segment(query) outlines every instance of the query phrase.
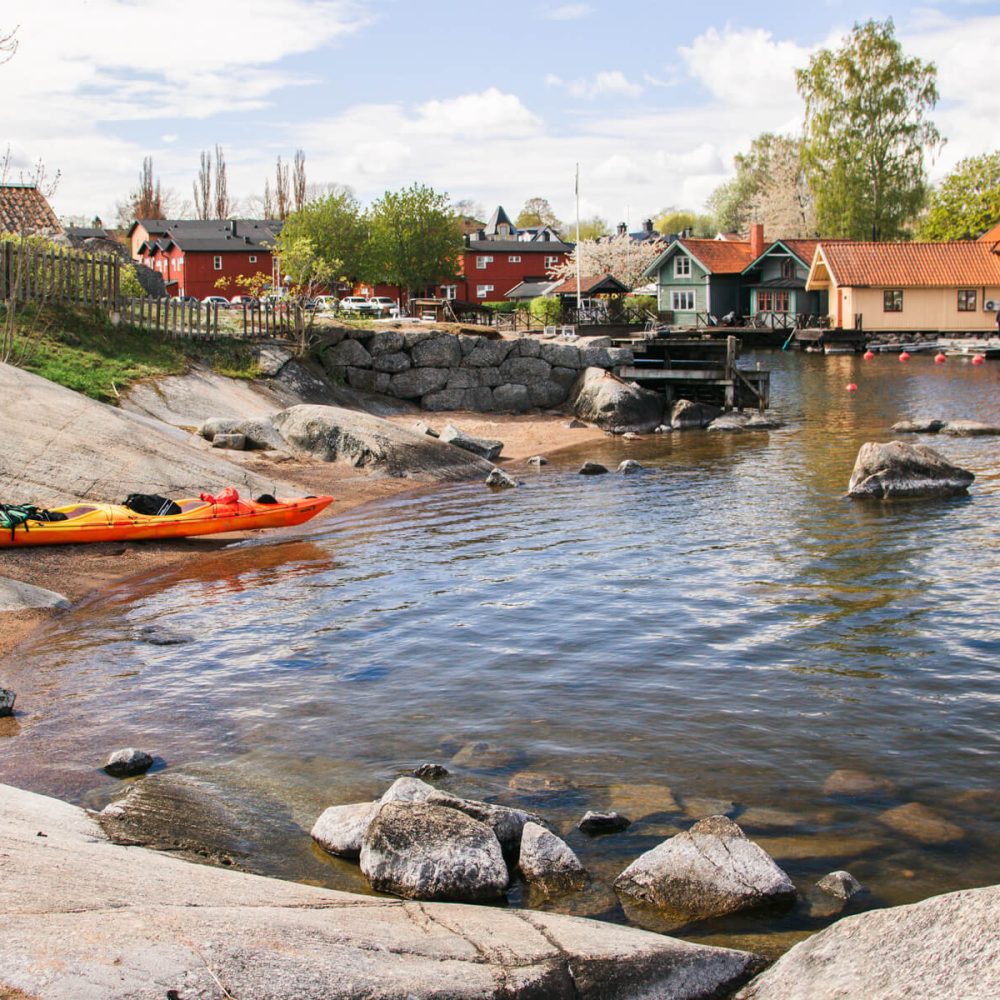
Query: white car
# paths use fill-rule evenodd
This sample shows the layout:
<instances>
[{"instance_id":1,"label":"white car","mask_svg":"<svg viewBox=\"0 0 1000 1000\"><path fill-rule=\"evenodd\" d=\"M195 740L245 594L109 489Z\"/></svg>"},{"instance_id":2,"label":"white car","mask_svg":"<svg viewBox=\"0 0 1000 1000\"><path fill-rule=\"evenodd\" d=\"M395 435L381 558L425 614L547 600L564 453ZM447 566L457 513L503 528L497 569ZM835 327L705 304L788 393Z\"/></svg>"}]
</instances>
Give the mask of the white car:
<instances>
[{"instance_id":1,"label":"white car","mask_svg":"<svg viewBox=\"0 0 1000 1000\"><path fill-rule=\"evenodd\" d=\"M316 311L333 312L337 311L339 302L336 296L322 295L314 299Z\"/></svg>"},{"instance_id":2,"label":"white car","mask_svg":"<svg viewBox=\"0 0 1000 1000\"><path fill-rule=\"evenodd\" d=\"M339 301L339 311L343 313L354 313L368 315L372 315L376 313L376 307L371 304L373 300L363 296L346 296Z\"/></svg>"},{"instance_id":3,"label":"white car","mask_svg":"<svg viewBox=\"0 0 1000 1000\"><path fill-rule=\"evenodd\" d=\"M369 301L371 310L375 315L385 317L398 318L400 314L399 304L391 298L386 296L372 297Z\"/></svg>"},{"instance_id":4,"label":"white car","mask_svg":"<svg viewBox=\"0 0 1000 1000\"><path fill-rule=\"evenodd\" d=\"M216 305L220 308L228 309L230 305L229 300L223 296L219 295L211 295L202 299L202 303L209 306Z\"/></svg>"}]
</instances>

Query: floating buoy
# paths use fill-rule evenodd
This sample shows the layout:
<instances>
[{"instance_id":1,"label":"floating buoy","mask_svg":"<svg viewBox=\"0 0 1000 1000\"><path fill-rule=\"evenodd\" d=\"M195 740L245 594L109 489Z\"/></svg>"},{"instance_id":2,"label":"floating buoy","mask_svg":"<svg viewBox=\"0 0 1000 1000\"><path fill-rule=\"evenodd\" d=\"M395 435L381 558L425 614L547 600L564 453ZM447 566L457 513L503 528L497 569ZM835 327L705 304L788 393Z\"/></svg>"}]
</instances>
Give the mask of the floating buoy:
<instances>
[{"instance_id":1,"label":"floating buoy","mask_svg":"<svg viewBox=\"0 0 1000 1000\"><path fill-rule=\"evenodd\" d=\"M935 354L934 362L937 364L943 364L947 361L946 356L944 353L939 352L936 356Z\"/></svg>"},{"instance_id":2,"label":"floating buoy","mask_svg":"<svg viewBox=\"0 0 1000 1000\"><path fill-rule=\"evenodd\" d=\"M983 364L985 360L984 356L978 354L973 356L972 360L972 364L977 366Z\"/></svg>"},{"instance_id":3,"label":"floating buoy","mask_svg":"<svg viewBox=\"0 0 1000 1000\"><path fill-rule=\"evenodd\" d=\"M905 350L900 353L899 358L899 362L905 362L910 360L911 355Z\"/></svg>"},{"instance_id":4,"label":"floating buoy","mask_svg":"<svg viewBox=\"0 0 1000 1000\"><path fill-rule=\"evenodd\" d=\"M851 383L846 386L846 391L850 393L857 392L858 388L857 384Z\"/></svg>"},{"instance_id":5,"label":"floating buoy","mask_svg":"<svg viewBox=\"0 0 1000 1000\"><path fill-rule=\"evenodd\" d=\"M875 356L874 352L870 350L866 350L866 351L863 355L863 359L867 361L872 360Z\"/></svg>"}]
</instances>

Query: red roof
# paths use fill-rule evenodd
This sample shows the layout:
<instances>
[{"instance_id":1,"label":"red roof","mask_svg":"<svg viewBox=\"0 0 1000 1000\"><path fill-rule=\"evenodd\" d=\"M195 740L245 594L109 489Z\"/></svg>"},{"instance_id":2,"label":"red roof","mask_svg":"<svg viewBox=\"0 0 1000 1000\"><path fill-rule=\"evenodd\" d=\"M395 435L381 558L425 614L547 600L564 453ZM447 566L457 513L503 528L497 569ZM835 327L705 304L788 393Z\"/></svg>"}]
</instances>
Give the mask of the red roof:
<instances>
[{"instance_id":1,"label":"red roof","mask_svg":"<svg viewBox=\"0 0 1000 1000\"><path fill-rule=\"evenodd\" d=\"M693 239L686 238L676 241L713 274L740 274L755 258L749 241L738 241L707 239Z\"/></svg>"},{"instance_id":2,"label":"red roof","mask_svg":"<svg viewBox=\"0 0 1000 1000\"><path fill-rule=\"evenodd\" d=\"M979 237L979 241L994 244L1000 242L1000 223L998 223Z\"/></svg>"},{"instance_id":3,"label":"red roof","mask_svg":"<svg viewBox=\"0 0 1000 1000\"><path fill-rule=\"evenodd\" d=\"M601 292L615 294L628 291L626 286L609 274L593 276L580 276L580 288L581 294L597 294ZM577 289L576 277L572 276L547 291L547 295L575 294ZM606 284L607 287L603 288L598 287Z\"/></svg>"},{"instance_id":4,"label":"red roof","mask_svg":"<svg viewBox=\"0 0 1000 1000\"><path fill-rule=\"evenodd\" d=\"M58 219L43 194L35 185L23 184L0 184L0 232L8 232L26 235L36 234L53 235L61 233L62 229Z\"/></svg>"},{"instance_id":5,"label":"red roof","mask_svg":"<svg viewBox=\"0 0 1000 1000\"><path fill-rule=\"evenodd\" d=\"M962 241L935 243L820 242L821 251L834 281L839 286L866 287L958 287L978 285L1000 287L1000 257L985 241Z\"/></svg>"}]
</instances>

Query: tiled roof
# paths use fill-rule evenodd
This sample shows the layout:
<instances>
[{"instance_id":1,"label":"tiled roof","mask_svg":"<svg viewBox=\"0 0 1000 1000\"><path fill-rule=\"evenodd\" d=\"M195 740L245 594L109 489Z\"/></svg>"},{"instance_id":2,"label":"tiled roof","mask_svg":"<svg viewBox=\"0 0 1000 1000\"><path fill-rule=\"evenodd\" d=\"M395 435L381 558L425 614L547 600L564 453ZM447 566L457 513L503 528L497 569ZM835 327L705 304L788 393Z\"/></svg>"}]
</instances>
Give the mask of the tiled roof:
<instances>
[{"instance_id":1,"label":"tiled roof","mask_svg":"<svg viewBox=\"0 0 1000 1000\"><path fill-rule=\"evenodd\" d=\"M992 251L991 244L984 241L962 241L935 243L820 242L821 251L835 284L840 286L861 287L925 287L1000 286L1000 255Z\"/></svg>"},{"instance_id":2,"label":"tiled roof","mask_svg":"<svg viewBox=\"0 0 1000 1000\"><path fill-rule=\"evenodd\" d=\"M620 294L629 290L626 286L609 274L593 276L581 276L580 283L581 294L589 295L594 294ZM575 294L577 289L576 277L572 276L554 285L546 294L553 295L562 295Z\"/></svg>"},{"instance_id":3,"label":"tiled roof","mask_svg":"<svg viewBox=\"0 0 1000 1000\"><path fill-rule=\"evenodd\" d=\"M713 274L739 274L755 259L749 241L736 241L692 238L675 241L685 249Z\"/></svg>"},{"instance_id":4,"label":"tiled roof","mask_svg":"<svg viewBox=\"0 0 1000 1000\"><path fill-rule=\"evenodd\" d=\"M47 235L62 233L62 228L58 219L42 193L33 185L14 184L10 185L0 185L0 232L9 232L27 235L39 233Z\"/></svg>"},{"instance_id":5,"label":"tiled roof","mask_svg":"<svg viewBox=\"0 0 1000 1000\"><path fill-rule=\"evenodd\" d=\"M993 244L1000 242L1000 223L998 223L979 237L979 241L986 242Z\"/></svg>"}]
</instances>

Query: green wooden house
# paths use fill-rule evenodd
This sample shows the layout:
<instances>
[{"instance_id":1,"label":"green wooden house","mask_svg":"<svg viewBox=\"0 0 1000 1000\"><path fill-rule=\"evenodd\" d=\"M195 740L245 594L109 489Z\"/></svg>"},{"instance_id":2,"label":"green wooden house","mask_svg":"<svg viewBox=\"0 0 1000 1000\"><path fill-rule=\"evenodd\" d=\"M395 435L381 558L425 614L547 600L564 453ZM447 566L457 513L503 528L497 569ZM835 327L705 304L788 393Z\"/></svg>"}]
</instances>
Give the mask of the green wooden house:
<instances>
[{"instance_id":1,"label":"green wooden house","mask_svg":"<svg viewBox=\"0 0 1000 1000\"><path fill-rule=\"evenodd\" d=\"M816 248L821 241L815 239L789 239L775 241L746 267L743 274L749 293L748 314L771 326L810 325L827 312L827 295L823 291L806 291L806 284Z\"/></svg>"}]
</instances>

